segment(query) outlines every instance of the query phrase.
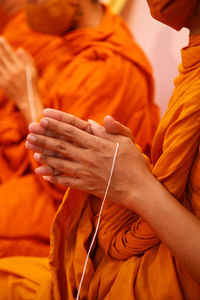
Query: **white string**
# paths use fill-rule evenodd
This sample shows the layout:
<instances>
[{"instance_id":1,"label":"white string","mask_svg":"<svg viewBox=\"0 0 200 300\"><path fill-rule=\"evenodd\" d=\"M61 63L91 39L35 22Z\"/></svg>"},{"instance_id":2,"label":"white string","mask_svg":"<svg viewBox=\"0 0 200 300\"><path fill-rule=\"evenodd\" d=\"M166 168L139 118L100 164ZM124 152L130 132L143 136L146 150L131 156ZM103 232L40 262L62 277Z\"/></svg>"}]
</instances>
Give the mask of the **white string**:
<instances>
[{"instance_id":1,"label":"white string","mask_svg":"<svg viewBox=\"0 0 200 300\"><path fill-rule=\"evenodd\" d=\"M35 107L34 102L33 92L32 83L32 78L31 73L30 66L27 66L26 69L27 88L28 90L28 98L30 109L32 121L36 121L37 119Z\"/></svg>"},{"instance_id":2,"label":"white string","mask_svg":"<svg viewBox=\"0 0 200 300\"><path fill-rule=\"evenodd\" d=\"M117 155L119 147L119 143L117 143L115 151L113 158L113 160L112 165L108 182L107 186L102 203L100 210L98 219L97 224L94 235L93 236L89 249L85 262L81 279L80 281L77 295L76 300L80 299L79 298L85 274L88 261L90 254L91 251L96 238L100 223L101 217L102 212L107 195L109 190L113 173L115 165Z\"/></svg>"}]
</instances>

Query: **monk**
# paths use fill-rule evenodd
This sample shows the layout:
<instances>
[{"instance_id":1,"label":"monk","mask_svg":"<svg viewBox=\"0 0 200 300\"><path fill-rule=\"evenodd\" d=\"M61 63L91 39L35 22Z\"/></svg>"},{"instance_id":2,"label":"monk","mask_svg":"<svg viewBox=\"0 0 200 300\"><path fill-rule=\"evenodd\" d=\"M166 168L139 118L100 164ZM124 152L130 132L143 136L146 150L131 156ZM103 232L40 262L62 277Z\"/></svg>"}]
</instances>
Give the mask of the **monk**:
<instances>
[{"instance_id":1,"label":"monk","mask_svg":"<svg viewBox=\"0 0 200 300\"><path fill-rule=\"evenodd\" d=\"M43 108L50 107L74 114L86 120L90 118L102 123L105 114L110 114L130 127L133 131L137 142L145 153L149 154L153 137L159 116L158 109L153 100L153 83L151 67L142 51L134 41L126 25L121 18L112 14L108 7L100 5L97 1L85 0L76 2L60 1L46 1L45 5L36 1L29 3L26 8L28 20L32 28L44 34L34 32L26 25L24 13L19 11L6 26L3 32L4 39L0 39L0 88L2 92L0 98L0 134L1 138L0 155L0 196L1 200L0 219L0 257L17 256L24 256L47 257L49 253L49 237L50 227L56 211L67 188L50 184L33 171L37 165L32 155L24 146L30 120L40 118ZM59 10L56 20L52 8L55 4Z\"/></svg>"},{"instance_id":2,"label":"monk","mask_svg":"<svg viewBox=\"0 0 200 300\"><path fill-rule=\"evenodd\" d=\"M177 29L187 26L190 31L189 45L182 49L182 63L179 69L180 74L175 80L175 88L167 110L159 126L153 142L152 155L153 166L152 171L138 148L132 141L130 132L108 115L105 119L105 128L115 133L107 133L104 128L93 122L88 123L59 111L48 109L44 111L44 117L41 121L30 125L30 133L26 147L35 151L35 159L45 165L35 171L44 176L46 180L82 190L82 197L74 198L72 193L65 197L53 224L50 263L54 287L55 299L76 299L86 257L93 234L99 211L95 197L104 197L115 152L119 146L111 182L102 215L96 242L90 255L80 294L80 299L155 300L169 299L176 300L200 300L200 153L199 136L200 112L199 108L200 90L200 1L190 1L190 6L186 0L162 1L149 1L151 9L158 8L160 21L164 15L168 24ZM93 200L88 201L84 191L94 194ZM178 7L183 14L176 15L174 11ZM47 151L53 151L56 155L50 155ZM115 134L118 129L123 135ZM187 18L183 15L187 10Z\"/></svg>"}]
</instances>

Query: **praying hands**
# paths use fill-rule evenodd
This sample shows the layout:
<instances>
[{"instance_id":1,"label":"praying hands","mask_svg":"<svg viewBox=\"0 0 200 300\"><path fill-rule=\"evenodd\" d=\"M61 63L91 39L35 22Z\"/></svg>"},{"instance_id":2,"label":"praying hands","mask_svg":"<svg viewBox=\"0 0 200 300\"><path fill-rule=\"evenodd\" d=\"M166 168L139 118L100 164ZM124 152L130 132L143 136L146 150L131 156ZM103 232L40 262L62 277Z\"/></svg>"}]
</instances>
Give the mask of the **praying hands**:
<instances>
[{"instance_id":1,"label":"praying hands","mask_svg":"<svg viewBox=\"0 0 200 300\"><path fill-rule=\"evenodd\" d=\"M33 121L32 114L32 109L36 110L37 114L35 118L36 119L41 115L43 107L42 106L39 94L38 84L38 80L37 71L33 60L31 56L23 49L19 49L15 51L4 38L0 38L0 88L8 98L12 100L15 104L18 109L22 112L25 118L28 123ZM34 102L34 108L30 107L30 97Z\"/></svg>"},{"instance_id":2,"label":"praying hands","mask_svg":"<svg viewBox=\"0 0 200 300\"><path fill-rule=\"evenodd\" d=\"M124 135L109 133L102 127L94 123L90 124L72 116L52 109L46 109L44 112L44 118L38 123L32 123L29 127L31 133L27 138L26 148L36 152L34 155L36 161L46 165L37 168L36 172L44 177L48 181L66 186L70 186L77 189L82 190L100 197L104 196L115 150L117 142L119 145L119 150L112 180L108 196L111 200L129 207L129 201L133 190L137 187L143 185L143 180L144 176L148 177L152 175L145 160L138 149L133 142L130 130L109 117L105 118L105 123L109 127L111 122L115 122L113 131L116 130Z\"/></svg>"}]
</instances>

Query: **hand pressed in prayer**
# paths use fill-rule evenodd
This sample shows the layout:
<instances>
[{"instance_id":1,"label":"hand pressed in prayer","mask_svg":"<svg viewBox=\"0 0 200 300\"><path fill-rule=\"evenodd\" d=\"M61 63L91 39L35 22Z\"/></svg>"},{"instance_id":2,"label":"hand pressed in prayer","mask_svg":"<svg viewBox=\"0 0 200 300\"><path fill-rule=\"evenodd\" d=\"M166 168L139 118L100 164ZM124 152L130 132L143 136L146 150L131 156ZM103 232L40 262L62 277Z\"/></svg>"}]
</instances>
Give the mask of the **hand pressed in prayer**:
<instances>
[{"instance_id":1,"label":"hand pressed in prayer","mask_svg":"<svg viewBox=\"0 0 200 300\"><path fill-rule=\"evenodd\" d=\"M142 189L144 181L152 176L147 164L141 153L131 140L131 139L118 134L111 134L105 131L104 127L92 127L93 133L98 131L101 137L92 135L89 124L76 118L62 112L48 109L44 111L44 117L36 127L35 123L29 126L31 133L27 138L26 148L35 152L35 159L42 164L48 165L40 167L36 170L37 174L48 176L44 178L50 181L50 182L72 187L77 189L82 190L100 197L104 196L105 191L116 146L116 142L120 144L117 159L111 184L108 196L110 200L129 207L129 199L132 199L132 190L137 187ZM46 131L52 132L51 136L46 135ZM57 175L58 171L66 175ZM61 155L63 157L58 157L54 153ZM53 151L53 155L49 151ZM127 129L127 134L130 133Z\"/></svg>"},{"instance_id":2,"label":"hand pressed in prayer","mask_svg":"<svg viewBox=\"0 0 200 300\"><path fill-rule=\"evenodd\" d=\"M31 74L33 94L38 94L38 84L37 71L35 67L34 62L31 56L23 49L19 49L16 51L9 45L5 39L1 37L0 40L0 88L8 98L12 99L19 110L24 110L24 107L28 105L28 100L27 77L27 66L29 69Z\"/></svg>"}]
</instances>

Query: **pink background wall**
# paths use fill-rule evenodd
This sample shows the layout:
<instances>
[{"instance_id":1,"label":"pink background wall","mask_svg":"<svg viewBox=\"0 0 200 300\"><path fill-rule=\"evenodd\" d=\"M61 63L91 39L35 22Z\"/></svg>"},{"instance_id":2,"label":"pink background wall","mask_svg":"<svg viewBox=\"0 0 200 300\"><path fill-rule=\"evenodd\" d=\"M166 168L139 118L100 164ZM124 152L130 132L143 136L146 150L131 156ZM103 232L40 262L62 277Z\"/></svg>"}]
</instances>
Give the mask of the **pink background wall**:
<instances>
[{"instance_id":1,"label":"pink background wall","mask_svg":"<svg viewBox=\"0 0 200 300\"><path fill-rule=\"evenodd\" d=\"M178 65L180 62L180 49L188 43L188 32L185 28L182 31L178 32L154 20L150 15L147 4L145 0L129 0L122 14L122 15L128 23L131 30L136 40L141 46L147 55L153 67L155 82L155 96L157 102L161 108L162 115L167 108L167 104L173 91L173 79L178 73Z\"/></svg>"}]
</instances>

